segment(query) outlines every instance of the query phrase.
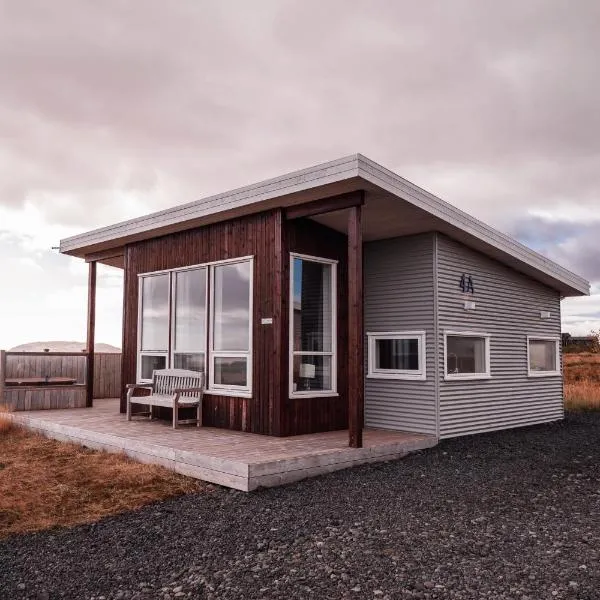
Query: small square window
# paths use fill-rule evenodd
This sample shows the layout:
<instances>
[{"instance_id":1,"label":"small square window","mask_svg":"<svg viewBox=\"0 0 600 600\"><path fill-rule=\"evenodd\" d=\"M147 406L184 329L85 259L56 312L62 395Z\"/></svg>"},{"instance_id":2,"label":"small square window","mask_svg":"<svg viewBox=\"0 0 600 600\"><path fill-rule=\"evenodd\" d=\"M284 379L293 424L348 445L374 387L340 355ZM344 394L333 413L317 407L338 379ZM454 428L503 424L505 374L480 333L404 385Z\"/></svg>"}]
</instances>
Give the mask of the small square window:
<instances>
[{"instance_id":1,"label":"small square window","mask_svg":"<svg viewBox=\"0 0 600 600\"><path fill-rule=\"evenodd\" d=\"M489 336L485 334L465 333L453 333L447 332L445 336L445 362L446 366L445 377L449 379L477 379L490 377Z\"/></svg>"},{"instance_id":2,"label":"small square window","mask_svg":"<svg viewBox=\"0 0 600 600\"><path fill-rule=\"evenodd\" d=\"M528 337L528 376L560 375L559 350L559 342L558 338L538 338Z\"/></svg>"},{"instance_id":3,"label":"small square window","mask_svg":"<svg viewBox=\"0 0 600 600\"><path fill-rule=\"evenodd\" d=\"M368 376L372 378L405 379L425 379L425 331L417 332L400 332L368 333Z\"/></svg>"}]
</instances>

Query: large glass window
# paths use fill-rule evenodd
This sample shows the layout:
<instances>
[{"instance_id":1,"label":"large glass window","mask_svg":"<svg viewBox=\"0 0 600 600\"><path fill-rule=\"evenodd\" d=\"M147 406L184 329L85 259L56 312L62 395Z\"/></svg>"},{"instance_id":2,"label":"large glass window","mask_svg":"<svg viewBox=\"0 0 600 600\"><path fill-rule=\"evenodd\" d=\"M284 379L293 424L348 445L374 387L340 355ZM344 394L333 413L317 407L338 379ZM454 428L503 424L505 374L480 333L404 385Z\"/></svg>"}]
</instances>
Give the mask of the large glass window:
<instances>
[{"instance_id":1,"label":"large glass window","mask_svg":"<svg viewBox=\"0 0 600 600\"><path fill-rule=\"evenodd\" d=\"M213 272L212 299L212 352L211 387L232 387L249 388L250 384L251 294L251 263L247 261L215 266Z\"/></svg>"},{"instance_id":2,"label":"large glass window","mask_svg":"<svg viewBox=\"0 0 600 600\"><path fill-rule=\"evenodd\" d=\"M206 327L207 267L190 270L175 272L173 287L174 304L173 319L174 323L173 334L173 367L199 371L204 371L206 339L207 338Z\"/></svg>"},{"instance_id":3,"label":"large glass window","mask_svg":"<svg viewBox=\"0 0 600 600\"><path fill-rule=\"evenodd\" d=\"M291 264L290 339L291 358L290 363L290 395L319 395L336 392L336 358L335 354L336 334L336 262L324 259L292 255Z\"/></svg>"},{"instance_id":4,"label":"large glass window","mask_svg":"<svg viewBox=\"0 0 600 600\"><path fill-rule=\"evenodd\" d=\"M368 333L368 376L375 378L414 379L425 379L425 331L417 332Z\"/></svg>"},{"instance_id":5,"label":"large glass window","mask_svg":"<svg viewBox=\"0 0 600 600\"><path fill-rule=\"evenodd\" d=\"M151 379L153 370L166 367L168 354L169 340L169 274L161 274L142 278L140 286L140 308L141 312L140 325L140 349L139 368L142 378Z\"/></svg>"},{"instance_id":6,"label":"large glass window","mask_svg":"<svg viewBox=\"0 0 600 600\"><path fill-rule=\"evenodd\" d=\"M142 275L140 279L140 339L138 359L138 380L151 381L153 369L178 368L207 372L210 388L218 389L219 393L227 392L249 394L251 390L251 333L252 259L244 259L157 274ZM210 305L211 319L207 318ZM207 357L207 340L210 344Z\"/></svg>"},{"instance_id":7,"label":"large glass window","mask_svg":"<svg viewBox=\"0 0 600 600\"><path fill-rule=\"evenodd\" d=\"M490 376L489 353L489 336L480 334L462 333L447 333L445 338L446 346L446 378L481 378Z\"/></svg>"},{"instance_id":8,"label":"large glass window","mask_svg":"<svg viewBox=\"0 0 600 600\"><path fill-rule=\"evenodd\" d=\"M529 375L532 376L560 374L559 353L559 342L558 338L528 338L528 353Z\"/></svg>"}]
</instances>

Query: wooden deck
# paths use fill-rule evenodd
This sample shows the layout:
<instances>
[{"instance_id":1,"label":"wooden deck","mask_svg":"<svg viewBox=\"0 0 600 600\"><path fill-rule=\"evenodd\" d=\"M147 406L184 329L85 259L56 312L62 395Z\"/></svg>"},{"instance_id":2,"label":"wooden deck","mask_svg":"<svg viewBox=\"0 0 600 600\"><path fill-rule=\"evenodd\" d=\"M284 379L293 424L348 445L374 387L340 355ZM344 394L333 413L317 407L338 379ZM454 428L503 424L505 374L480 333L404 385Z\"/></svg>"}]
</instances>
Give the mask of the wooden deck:
<instances>
[{"instance_id":1,"label":"wooden deck","mask_svg":"<svg viewBox=\"0 0 600 600\"><path fill-rule=\"evenodd\" d=\"M120 402L116 399L96 400L93 408L30 411L12 414L13 419L27 427L50 437L112 452L122 452L141 462L161 465L183 474L225 486L245 491L281 485L309 477L362 464L397 459L413 451L430 447L438 443L435 437L409 433L367 429L364 433L364 447L359 449L348 448L348 431L342 431L278 438L214 428L197 428L189 425L173 431L168 422L139 419L129 422L118 411Z\"/></svg>"}]
</instances>

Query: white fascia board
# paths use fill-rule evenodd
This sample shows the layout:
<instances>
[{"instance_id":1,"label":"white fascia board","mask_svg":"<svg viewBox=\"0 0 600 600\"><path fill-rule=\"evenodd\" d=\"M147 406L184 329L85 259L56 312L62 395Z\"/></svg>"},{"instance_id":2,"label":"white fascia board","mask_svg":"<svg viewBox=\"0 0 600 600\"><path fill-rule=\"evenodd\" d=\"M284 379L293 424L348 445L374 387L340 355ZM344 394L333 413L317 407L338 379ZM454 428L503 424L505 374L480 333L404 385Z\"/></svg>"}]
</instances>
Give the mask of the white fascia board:
<instances>
[{"instance_id":1,"label":"white fascia board","mask_svg":"<svg viewBox=\"0 0 600 600\"><path fill-rule=\"evenodd\" d=\"M157 229L207 217L211 215L261 203L271 199L354 178L358 171L358 155L352 155L254 184L185 204L67 238L60 241L60 253L74 253L80 249L114 240L116 244L123 238L137 235Z\"/></svg>"},{"instance_id":2,"label":"white fascia board","mask_svg":"<svg viewBox=\"0 0 600 600\"><path fill-rule=\"evenodd\" d=\"M588 281L520 243L511 237L496 230L468 214L408 181L371 160L359 154L358 159L360 177L438 218L528 265L565 284L574 290L584 295L590 295L590 285Z\"/></svg>"},{"instance_id":3,"label":"white fascia board","mask_svg":"<svg viewBox=\"0 0 600 600\"><path fill-rule=\"evenodd\" d=\"M588 281L471 216L360 154L356 154L230 191L64 239L60 243L60 252L83 257L86 249L99 244L121 245L136 236L151 237L150 232L156 230L161 235L159 230L192 221L201 225L203 219L223 213L223 217L235 210L248 214L262 210L262 205L283 196L310 190L356 178L360 178L432 215L528 266L560 282L576 293L590 295L590 285Z\"/></svg>"}]
</instances>

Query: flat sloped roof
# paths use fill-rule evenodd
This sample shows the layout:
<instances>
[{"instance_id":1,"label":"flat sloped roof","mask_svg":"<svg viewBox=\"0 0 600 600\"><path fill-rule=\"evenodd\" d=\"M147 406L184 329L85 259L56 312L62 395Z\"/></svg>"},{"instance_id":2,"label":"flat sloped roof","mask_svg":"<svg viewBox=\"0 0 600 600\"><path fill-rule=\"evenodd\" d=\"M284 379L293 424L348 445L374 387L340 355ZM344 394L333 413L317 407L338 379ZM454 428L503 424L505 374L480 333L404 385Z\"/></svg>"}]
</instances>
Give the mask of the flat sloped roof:
<instances>
[{"instance_id":1,"label":"flat sloped roof","mask_svg":"<svg viewBox=\"0 0 600 600\"><path fill-rule=\"evenodd\" d=\"M121 248L126 244L278 207L287 207L360 189L366 189L367 200L365 205L364 234L366 240L379 239L423 231L440 231L560 291L563 296L588 295L591 288L588 281L470 215L424 190L362 155L356 154L227 192L84 233L60 241L60 252L83 258L90 254ZM407 227L407 222L415 223L412 229Z\"/></svg>"}]
</instances>

